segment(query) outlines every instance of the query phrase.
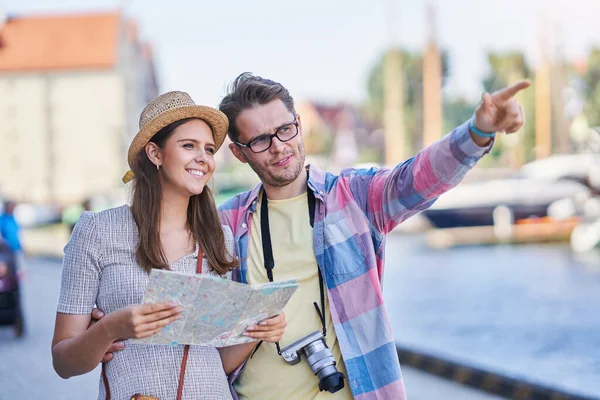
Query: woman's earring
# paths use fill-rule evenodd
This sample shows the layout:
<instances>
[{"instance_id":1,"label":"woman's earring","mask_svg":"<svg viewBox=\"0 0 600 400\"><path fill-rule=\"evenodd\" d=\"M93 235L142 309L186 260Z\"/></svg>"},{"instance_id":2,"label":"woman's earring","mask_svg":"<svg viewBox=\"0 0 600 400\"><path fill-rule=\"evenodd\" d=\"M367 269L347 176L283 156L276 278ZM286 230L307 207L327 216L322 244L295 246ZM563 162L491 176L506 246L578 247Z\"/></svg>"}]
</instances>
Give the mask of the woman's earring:
<instances>
[{"instance_id":1,"label":"woman's earring","mask_svg":"<svg viewBox=\"0 0 600 400\"><path fill-rule=\"evenodd\" d=\"M160 166L157 162L157 165L156 163L157 171L160 169Z\"/></svg>"}]
</instances>

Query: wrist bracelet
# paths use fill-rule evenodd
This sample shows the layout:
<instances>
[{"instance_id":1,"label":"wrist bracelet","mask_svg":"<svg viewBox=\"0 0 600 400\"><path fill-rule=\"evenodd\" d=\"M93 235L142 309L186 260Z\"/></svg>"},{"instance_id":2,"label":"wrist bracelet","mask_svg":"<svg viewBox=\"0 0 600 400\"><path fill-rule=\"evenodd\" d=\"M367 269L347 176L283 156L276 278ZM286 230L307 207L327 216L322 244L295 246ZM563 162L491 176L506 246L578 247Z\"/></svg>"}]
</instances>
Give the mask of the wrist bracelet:
<instances>
[{"instance_id":1,"label":"wrist bracelet","mask_svg":"<svg viewBox=\"0 0 600 400\"><path fill-rule=\"evenodd\" d=\"M469 129L476 135L485 138L491 138L495 137L496 133L495 132L491 133L487 133L483 132L476 128L474 124L474 119L476 118L472 118L469 124Z\"/></svg>"}]
</instances>

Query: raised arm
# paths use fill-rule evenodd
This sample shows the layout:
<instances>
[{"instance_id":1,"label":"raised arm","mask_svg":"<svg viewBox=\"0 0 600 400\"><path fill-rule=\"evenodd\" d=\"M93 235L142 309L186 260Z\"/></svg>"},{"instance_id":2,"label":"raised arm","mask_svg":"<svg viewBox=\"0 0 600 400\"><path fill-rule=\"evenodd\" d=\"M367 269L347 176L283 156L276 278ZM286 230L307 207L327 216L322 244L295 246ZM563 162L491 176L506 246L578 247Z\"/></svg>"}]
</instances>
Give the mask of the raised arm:
<instances>
[{"instance_id":1,"label":"raised arm","mask_svg":"<svg viewBox=\"0 0 600 400\"><path fill-rule=\"evenodd\" d=\"M529 82L521 82L491 94L485 93L476 110L473 118L444 137L426 148L414 157L398 165L392 169L348 170L342 172L342 182L348 186L355 200L361 207L375 228L382 233L386 233L411 216L431 206L439 196L457 185L484 154L489 151L493 142L492 133L505 131L508 135L518 131L525 121L522 109L514 99L515 94L529 86Z\"/></svg>"}]
</instances>

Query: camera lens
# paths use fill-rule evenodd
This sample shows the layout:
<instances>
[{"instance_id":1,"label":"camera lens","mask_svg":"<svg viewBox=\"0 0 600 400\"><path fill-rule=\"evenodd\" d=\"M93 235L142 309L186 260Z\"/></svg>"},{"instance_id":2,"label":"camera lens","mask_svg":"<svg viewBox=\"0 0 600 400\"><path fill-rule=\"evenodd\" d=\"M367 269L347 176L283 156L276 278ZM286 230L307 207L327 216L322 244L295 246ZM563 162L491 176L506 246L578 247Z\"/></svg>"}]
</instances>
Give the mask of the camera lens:
<instances>
[{"instance_id":1,"label":"camera lens","mask_svg":"<svg viewBox=\"0 0 600 400\"><path fill-rule=\"evenodd\" d=\"M322 339L319 339L309 344L303 349L306 356L306 359L312 371L320 379L319 388L322 391L327 391L333 394L344 387L344 375L337 370L335 361L331 352Z\"/></svg>"}]
</instances>

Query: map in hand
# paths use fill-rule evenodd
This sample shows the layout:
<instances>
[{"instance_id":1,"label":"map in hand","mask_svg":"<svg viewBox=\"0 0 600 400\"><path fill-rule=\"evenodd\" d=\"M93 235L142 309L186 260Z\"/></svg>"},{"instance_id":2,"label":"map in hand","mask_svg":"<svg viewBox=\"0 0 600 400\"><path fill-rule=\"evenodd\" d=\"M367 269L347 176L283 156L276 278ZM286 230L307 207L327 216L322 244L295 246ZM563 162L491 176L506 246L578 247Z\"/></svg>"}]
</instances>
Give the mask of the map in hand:
<instances>
[{"instance_id":1,"label":"map in hand","mask_svg":"<svg viewBox=\"0 0 600 400\"><path fill-rule=\"evenodd\" d=\"M172 345L185 344L224 347L257 340L242 335L246 328L282 312L285 306L298 286L296 280L273 282L252 286L205 274L191 275L165 270L152 269L143 300L144 304L171 302L181 305L184 309L181 314L182 318L173 322L151 337L140 339L131 339L134 344L168 344Z\"/></svg>"}]
</instances>

